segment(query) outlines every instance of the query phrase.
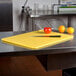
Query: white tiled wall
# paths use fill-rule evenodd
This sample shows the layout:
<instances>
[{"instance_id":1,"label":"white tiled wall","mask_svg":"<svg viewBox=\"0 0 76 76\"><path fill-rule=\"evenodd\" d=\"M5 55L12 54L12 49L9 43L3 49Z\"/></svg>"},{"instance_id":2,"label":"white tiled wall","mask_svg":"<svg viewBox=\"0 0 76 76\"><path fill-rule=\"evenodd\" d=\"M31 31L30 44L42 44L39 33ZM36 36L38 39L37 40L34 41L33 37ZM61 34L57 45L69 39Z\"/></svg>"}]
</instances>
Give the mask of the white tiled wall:
<instances>
[{"instance_id":1,"label":"white tiled wall","mask_svg":"<svg viewBox=\"0 0 76 76\"><path fill-rule=\"evenodd\" d=\"M19 30L20 20L21 11L22 7L24 4L25 0L12 0L13 2L13 29L14 31L18 31ZM29 5L33 10L33 6L34 2L39 3L40 7L43 7L41 6L45 4L49 5L50 8L52 5L53 4L57 4L58 2L58 0L28 0L28 4L26 5ZM62 19L65 23L67 26L67 17L59 17L58 15L58 18ZM74 27L76 24L76 17L73 17L72 24ZM23 30L25 30L25 20L24 18L23 25Z\"/></svg>"},{"instance_id":2,"label":"white tiled wall","mask_svg":"<svg viewBox=\"0 0 76 76\"><path fill-rule=\"evenodd\" d=\"M14 31L18 31L19 29L20 23L20 19L21 11L22 7L21 7L24 3L25 0L12 0L13 2L13 29Z\"/></svg>"},{"instance_id":3,"label":"white tiled wall","mask_svg":"<svg viewBox=\"0 0 76 76\"><path fill-rule=\"evenodd\" d=\"M14 31L18 31L19 30L20 20L21 11L22 7L24 4L25 0L12 0L13 2L13 29ZM33 9L34 6L33 6L35 2L40 4L39 5L41 8L43 4L44 6L46 4L50 6L48 7L51 7L53 3L58 3L58 1L56 0L28 0L28 4L27 5L31 7ZM25 21L24 19L23 23L24 29L25 27Z\"/></svg>"}]
</instances>

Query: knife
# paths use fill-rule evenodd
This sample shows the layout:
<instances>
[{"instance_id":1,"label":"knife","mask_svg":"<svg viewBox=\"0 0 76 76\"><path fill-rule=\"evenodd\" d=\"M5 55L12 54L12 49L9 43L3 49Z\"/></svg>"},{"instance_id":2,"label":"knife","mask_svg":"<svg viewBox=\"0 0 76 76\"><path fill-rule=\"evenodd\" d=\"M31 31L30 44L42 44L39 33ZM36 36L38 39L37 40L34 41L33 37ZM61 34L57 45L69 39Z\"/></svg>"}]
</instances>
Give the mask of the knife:
<instances>
[{"instance_id":1,"label":"knife","mask_svg":"<svg viewBox=\"0 0 76 76\"><path fill-rule=\"evenodd\" d=\"M49 36L32 36L35 37L61 37L61 35L51 35Z\"/></svg>"}]
</instances>

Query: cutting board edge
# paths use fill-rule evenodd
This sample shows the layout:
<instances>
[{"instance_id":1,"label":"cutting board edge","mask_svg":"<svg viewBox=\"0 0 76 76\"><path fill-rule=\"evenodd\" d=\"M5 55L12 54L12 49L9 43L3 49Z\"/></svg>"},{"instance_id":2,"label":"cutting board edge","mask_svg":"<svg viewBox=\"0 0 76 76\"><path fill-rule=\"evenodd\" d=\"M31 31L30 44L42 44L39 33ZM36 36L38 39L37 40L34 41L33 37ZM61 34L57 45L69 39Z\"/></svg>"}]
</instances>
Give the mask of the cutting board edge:
<instances>
[{"instance_id":1,"label":"cutting board edge","mask_svg":"<svg viewBox=\"0 0 76 76\"><path fill-rule=\"evenodd\" d=\"M28 49L32 50L36 50L41 49L45 47L46 48L50 46L53 46L58 44L61 43L68 41L74 38L74 36L71 36L68 40L68 38L63 41L61 39L61 41L56 43L56 42L50 45L44 45L42 48L42 46L37 48L35 47L30 47L21 45L14 43L12 43L8 41L4 40L6 38L1 39L3 43L5 43L19 47Z\"/></svg>"}]
</instances>

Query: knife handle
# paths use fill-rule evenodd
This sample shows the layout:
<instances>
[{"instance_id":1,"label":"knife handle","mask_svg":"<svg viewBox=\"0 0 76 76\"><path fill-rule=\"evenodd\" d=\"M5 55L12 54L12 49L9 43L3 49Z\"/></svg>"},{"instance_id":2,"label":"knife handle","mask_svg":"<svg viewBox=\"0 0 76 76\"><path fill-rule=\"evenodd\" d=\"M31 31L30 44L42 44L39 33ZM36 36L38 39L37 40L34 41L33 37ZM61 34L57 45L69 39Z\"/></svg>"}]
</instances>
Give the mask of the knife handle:
<instances>
[{"instance_id":1,"label":"knife handle","mask_svg":"<svg viewBox=\"0 0 76 76\"><path fill-rule=\"evenodd\" d=\"M61 37L61 35L56 35L54 36L48 36L51 37Z\"/></svg>"}]
</instances>

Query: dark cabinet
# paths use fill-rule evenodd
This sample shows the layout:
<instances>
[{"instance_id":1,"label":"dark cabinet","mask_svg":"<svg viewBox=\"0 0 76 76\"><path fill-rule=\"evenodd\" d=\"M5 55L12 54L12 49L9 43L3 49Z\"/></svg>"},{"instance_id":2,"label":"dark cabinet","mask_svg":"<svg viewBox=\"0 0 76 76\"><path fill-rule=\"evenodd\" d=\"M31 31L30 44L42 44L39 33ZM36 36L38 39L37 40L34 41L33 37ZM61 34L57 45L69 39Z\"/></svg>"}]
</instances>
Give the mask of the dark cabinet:
<instances>
[{"instance_id":1,"label":"dark cabinet","mask_svg":"<svg viewBox=\"0 0 76 76\"><path fill-rule=\"evenodd\" d=\"M8 2L10 1L4 2L5 1L2 2L1 0L0 5L0 31L12 31L13 29L13 25L12 20L13 22L12 17L12 1Z\"/></svg>"},{"instance_id":2,"label":"dark cabinet","mask_svg":"<svg viewBox=\"0 0 76 76\"><path fill-rule=\"evenodd\" d=\"M70 68L68 69L64 69L63 72L63 76L76 76L76 68Z\"/></svg>"}]
</instances>

